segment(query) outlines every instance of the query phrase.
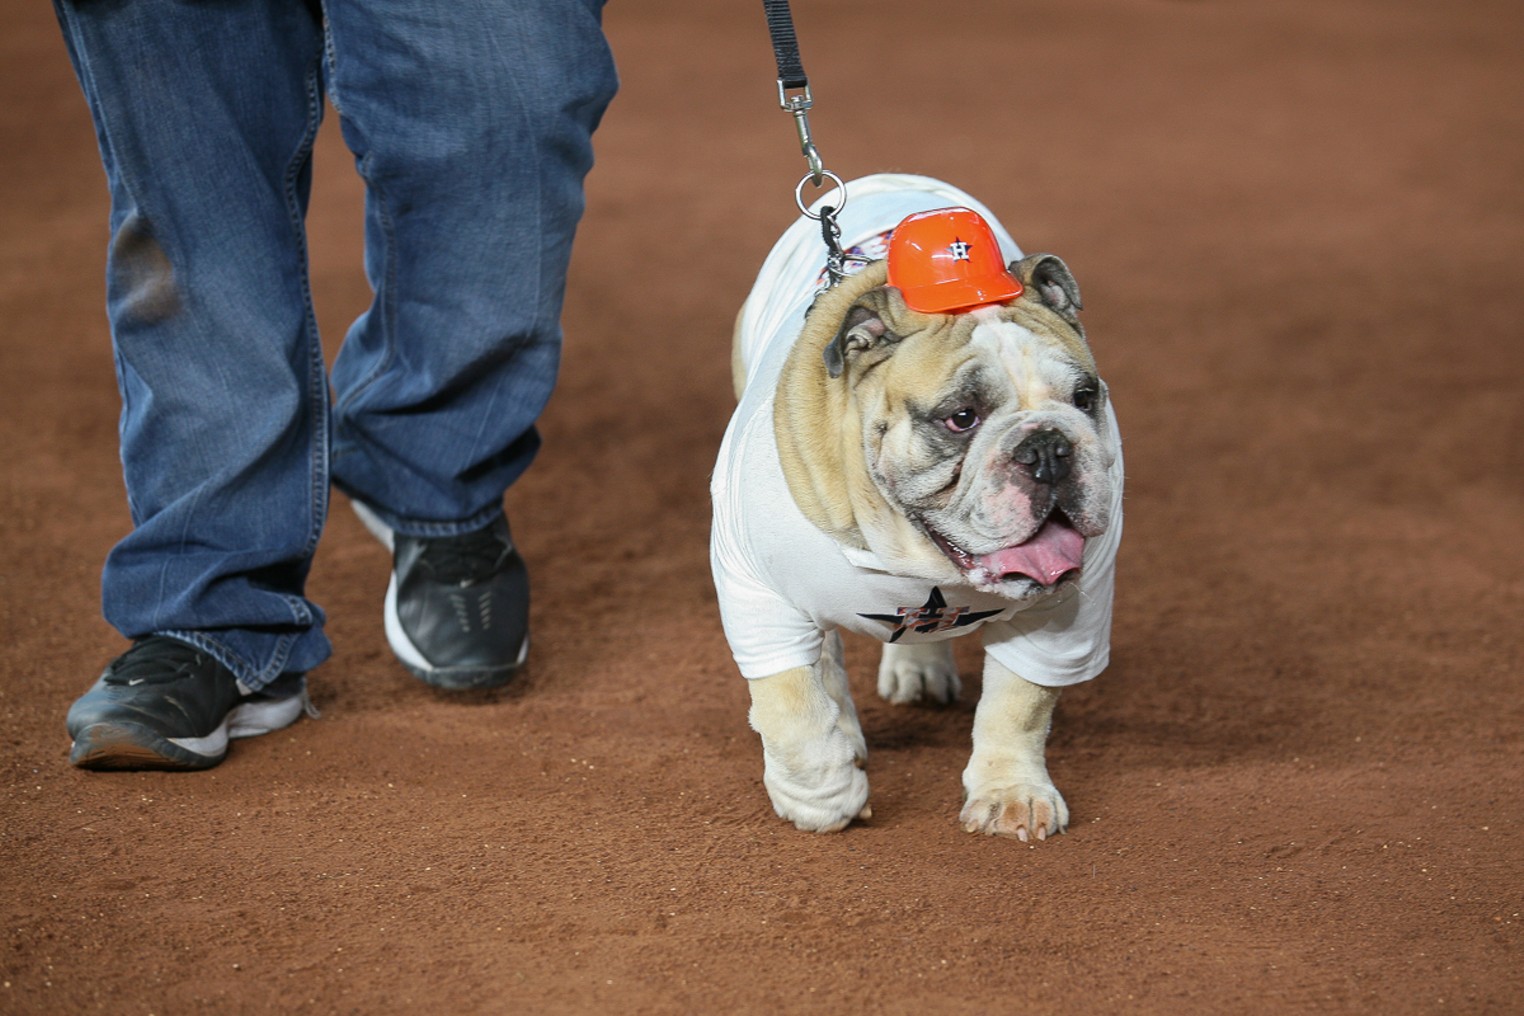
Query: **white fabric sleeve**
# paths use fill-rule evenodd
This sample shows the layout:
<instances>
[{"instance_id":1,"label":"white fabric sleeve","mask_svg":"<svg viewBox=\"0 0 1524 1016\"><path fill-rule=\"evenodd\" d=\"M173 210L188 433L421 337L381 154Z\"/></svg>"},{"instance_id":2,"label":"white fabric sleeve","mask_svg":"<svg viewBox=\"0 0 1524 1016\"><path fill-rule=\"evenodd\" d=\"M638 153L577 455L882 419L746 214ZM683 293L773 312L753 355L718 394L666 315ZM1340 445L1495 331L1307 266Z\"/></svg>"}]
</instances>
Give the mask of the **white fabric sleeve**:
<instances>
[{"instance_id":1,"label":"white fabric sleeve","mask_svg":"<svg viewBox=\"0 0 1524 1016\"><path fill-rule=\"evenodd\" d=\"M987 623L983 630L985 649L991 657L1027 681L1049 687L1062 687L1085 682L1099 675L1108 666L1114 578L1114 568L1107 567L1104 575L1082 582L1076 593L1057 605L1020 612L1012 620Z\"/></svg>"},{"instance_id":2,"label":"white fabric sleeve","mask_svg":"<svg viewBox=\"0 0 1524 1016\"><path fill-rule=\"evenodd\" d=\"M823 648L823 635L811 616L781 595L759 561L763 556L755 547L756 540L773 539L767 524L783 509L773 501L788 498L787 491L771 491L768 483L758 483L758 445L764 453L770 449L771 400L744 406L727 431L710 485L713 512L710 539L711 567L725 635L743 676L751 680L817 662ZM752 483L741 481L750 461Z\"/></svg>"},{"instance_id":3,"label":"white fabric sleeve","mask_svg":"<svg viewBox=\"0 0 1524 1016\"><path fill-rule=\"evenodd\" d=\"M797 667L807 667L819 660L825 637L809 616L757 579L720 564L715 558L715 588L719 595L719 616L732 654L745 679L763 678Z\"/></svg>"}]
</instances>

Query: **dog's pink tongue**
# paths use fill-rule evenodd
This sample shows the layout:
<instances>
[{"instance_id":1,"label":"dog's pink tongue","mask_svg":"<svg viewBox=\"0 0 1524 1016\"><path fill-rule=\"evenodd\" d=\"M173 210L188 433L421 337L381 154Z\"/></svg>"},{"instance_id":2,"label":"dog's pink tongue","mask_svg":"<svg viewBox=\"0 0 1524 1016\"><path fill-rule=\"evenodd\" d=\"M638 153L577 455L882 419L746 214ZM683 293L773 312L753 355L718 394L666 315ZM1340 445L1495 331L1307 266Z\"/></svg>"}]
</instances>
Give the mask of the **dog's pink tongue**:
<instances>
[{"instance_id":1,"label":"dog's pink tongue","mask_svg":"<svg viewBox=\"0 0 1524 1016\"><path fill-rule=\"evenodd\" d=\"M1026 575L1045 586L1052 586L1066 573L1080 568L1086 538L1063 522L1050 518L1032 538L1019 545L977 557L977 565L998 577L1016 574Z\"/></svg>"}]
</instances>

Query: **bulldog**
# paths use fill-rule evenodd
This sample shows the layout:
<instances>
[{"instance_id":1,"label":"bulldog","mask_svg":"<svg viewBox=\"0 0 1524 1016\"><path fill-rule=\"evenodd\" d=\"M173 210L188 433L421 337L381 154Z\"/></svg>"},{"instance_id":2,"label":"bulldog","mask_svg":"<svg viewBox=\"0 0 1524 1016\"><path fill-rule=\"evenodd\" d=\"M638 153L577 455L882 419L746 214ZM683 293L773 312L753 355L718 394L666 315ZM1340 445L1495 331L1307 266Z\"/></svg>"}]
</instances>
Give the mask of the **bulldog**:
<instances>
[{"instance_id":1,"label":"bulldog","mask_svg":"<svg viewBox=\"0 0 1524 1016\"><path fill-rule=\"evenodd\" d=\"M825 290L819 225L807 217L796 222L770 253L737 322L734 362L738 407L725 434L712 480L711 560L727 641L751 692L750 723L762 739L765 787L777 814L805 831L833 832L870 815L866 744L843 665L841 631L857 632L884 642L876 690L891 703L951 703L962 691L950 639L978 631L984 644L983 676L959 820L965 830L1040 841L1066 828L1069 810L1046 769L1046 741L1060 689L1099 675L1108 662L1115 552L1121 532L1122 456L1114 414L1078 318L1080 289L1063 261L1049 253L1025 256L984 206L952 186L921 176L881 175L850 182L839 218L844 243L869 263Z\"/></svg>"}]
</instances>

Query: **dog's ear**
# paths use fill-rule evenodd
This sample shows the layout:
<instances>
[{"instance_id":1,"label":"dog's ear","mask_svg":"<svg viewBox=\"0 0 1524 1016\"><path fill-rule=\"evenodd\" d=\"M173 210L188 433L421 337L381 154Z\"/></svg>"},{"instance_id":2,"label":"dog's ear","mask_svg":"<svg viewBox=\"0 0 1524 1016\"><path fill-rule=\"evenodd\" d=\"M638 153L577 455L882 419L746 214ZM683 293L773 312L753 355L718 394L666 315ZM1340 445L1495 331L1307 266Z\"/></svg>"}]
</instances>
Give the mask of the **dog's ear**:
<instances>
[{"instance_id":1,"label":"dog's ear","mask_svg":"<svg viewBox=\"0 0 1524 1016\"><path fill-rule=\"evenodd\" d=\"M1038 300L1073 325L1078 326L1078 312L1083 306L1077 282L1065 263L1057 256L1050 254L1035 254L1010 264L1009 269Z\"/></svg>"},{"instance_id":2,"label":"dog's ear","mask_svg":"<svg viewBox=\"0 0 1524 1016\"><path fill-rule=\"evenodd\" d=\"M841 377L851 359L879 353L879 359L888 354L901 337L890 330L886 320L892 312L893 301L899 299L897 290L885 287L869 291L851 305L835 337L823 350L823 358L829 375L832 379Z\"/></svg>"}]
</instances>

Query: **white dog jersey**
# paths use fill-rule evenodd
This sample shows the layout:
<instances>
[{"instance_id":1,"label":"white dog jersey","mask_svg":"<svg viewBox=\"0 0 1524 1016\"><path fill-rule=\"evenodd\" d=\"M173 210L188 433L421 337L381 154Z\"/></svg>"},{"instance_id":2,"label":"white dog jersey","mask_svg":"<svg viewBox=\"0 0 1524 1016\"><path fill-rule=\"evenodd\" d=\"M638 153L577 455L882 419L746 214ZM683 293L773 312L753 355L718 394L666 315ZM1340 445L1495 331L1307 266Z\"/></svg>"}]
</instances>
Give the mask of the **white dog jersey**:
<instances>
[{"instance_id":1,"label":"white dog jersey","mask_svg":"<svg viewBox=\"0 0 1524 1016\"><path fill-rule=\"evenodd\" d=\"M787 230L768 256L742 312L739 339L748 385L725 434L711 483L712 506L711 561L725 633L744 677L758 678L817 662L828 630L843 629L898 643L936 641L980 629L987 651L999 662L1028 681L1054 687L1080 683L1101 673L1108 661L1116 550L1121 532L1121 454L1112 465L1115 496L1111 526L1104 535L1086 542L1080 578L1046 595L1018 603L967 586L895 574L873 552L842 545L812 524L794 503L779 463L773 421L773 396L777 375L803 325L805 311L824 281L824 250L818 222L803 217ZM847 183L848 202L839 218L844 246L874 259L884 256L888 234L907 214L960 204L981 214L996 232L1007 262L1021 258L1020 249L989 211L960 189L923 177L883 173ZM1121 449L1109 404L1106 422L1114 447Z\"/></svg>"}]
</instances>

